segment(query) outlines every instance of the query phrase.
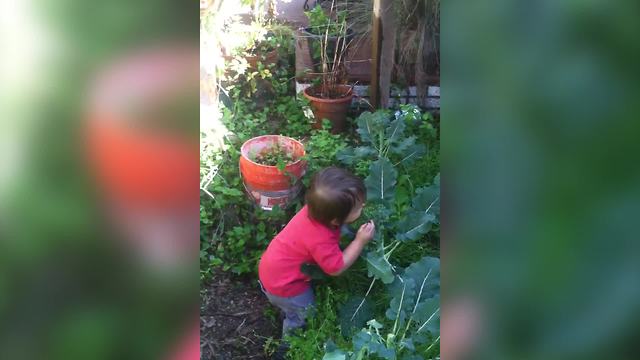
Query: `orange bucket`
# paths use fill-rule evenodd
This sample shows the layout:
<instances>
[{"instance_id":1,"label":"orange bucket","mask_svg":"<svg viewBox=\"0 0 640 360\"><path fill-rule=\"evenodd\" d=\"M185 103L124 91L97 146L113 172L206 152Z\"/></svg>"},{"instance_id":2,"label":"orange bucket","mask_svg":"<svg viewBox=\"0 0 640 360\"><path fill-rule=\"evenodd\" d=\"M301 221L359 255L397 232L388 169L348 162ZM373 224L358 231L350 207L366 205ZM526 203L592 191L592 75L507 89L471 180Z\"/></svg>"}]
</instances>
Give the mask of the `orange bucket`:
<instances>
[{"instance_id":1,"label":"orange bucket","mask_svg":"<svg viewBox=\"0 0 640 360\"><path fill-rule=\"evenodd\" d=\"M265 210L271 210L275 205L284 206L296 198L301 189L301 177L306 173L307 162L301 158L305 155L304 145L295 139L279 135L264 135L247 140L242 146L239 166L245 187L250 198ZM298 160L286 165L282 172L275 166L263 165L252 160L252 154L260 154L277 146Z\"/></svg>"}]
</instances>

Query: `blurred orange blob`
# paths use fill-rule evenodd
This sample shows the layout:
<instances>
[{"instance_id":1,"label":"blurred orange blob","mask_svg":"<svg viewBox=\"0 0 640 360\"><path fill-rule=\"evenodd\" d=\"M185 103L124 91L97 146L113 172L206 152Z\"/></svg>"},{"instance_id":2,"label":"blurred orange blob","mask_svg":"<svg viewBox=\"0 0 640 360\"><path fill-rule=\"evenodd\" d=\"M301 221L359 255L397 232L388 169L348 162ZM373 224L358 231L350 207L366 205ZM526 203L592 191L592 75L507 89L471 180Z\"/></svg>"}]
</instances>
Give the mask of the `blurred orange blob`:
<instances>
[{"instance_id":1,"label":"blurred orange blob","mask_svg":"<svg viewBox=\"0 0 640 360\"><path fill-rule=\"evenodd\" d=\"M124 236L124 247L135 257L134 261L142 264L157 274L163 274L192 265L196 268L199 240L199 49L184 45L170 45L135 51L112 63L99 72L89 94L87 111L86 138L89 167L96 181L106 213L116 232Z\"/></svg>"},{"instance_id":2,"label":"blurred orange blob","mask_svg":"<svg viewBox=\"0 0 640 360\"><path fill-rule=\"evenodd\" d=\"M151 207L181 207L195 202L198 197L199 166L198 159L198 147L169 135L144 133L139 130L128 128L114 121L107 120L106 116L95 115L88 129L88 137L91 159L98 181L109 197L132 204Z\"/></svg>"},{"instance_id":3,"label":"blurred orange blob","mask_svg":"<svg viewBox=\"0 0 640 360\"><path fill-rule=\"evenodd\" d=\"M109 198L139 207L179 209L199 202L199 152L198 135L199 113L197 93L199 50L180 47L168 47L148 50L125 58L110 66L98 76L96 85L91 94L88 111L87 142L90 163L99 184Z\"/></svg>"}]
</instances>

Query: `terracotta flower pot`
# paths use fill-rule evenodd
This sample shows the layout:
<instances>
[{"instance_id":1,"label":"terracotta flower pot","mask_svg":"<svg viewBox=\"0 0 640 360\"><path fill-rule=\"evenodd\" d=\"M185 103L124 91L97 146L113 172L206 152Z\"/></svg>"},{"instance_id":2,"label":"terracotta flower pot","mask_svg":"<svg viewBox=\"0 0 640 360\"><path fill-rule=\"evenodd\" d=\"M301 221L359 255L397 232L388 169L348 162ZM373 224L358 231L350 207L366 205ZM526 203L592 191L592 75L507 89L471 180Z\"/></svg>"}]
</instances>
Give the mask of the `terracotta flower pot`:
<instances>
[{"instance_id":1,"label":"terracotta flower pot","mask_svg":"<svg viewBox=\"0 0 640 360\"><path fill-rule=\"evenodd\" d=\"M310 100L312 110L314 114L315 122L313 127L319 130L322 126L322 120L326 118L332 123L332 133L336 134L344 131L346 127L346 116L352 101L353 95L351 87L347 85L338 85L337 87L344 96L340 98L322 98L317 96L317 87L309 87L304 90L303 93L306 98Z\"/></svg>"},{"instance_id":2,"label":"terracotta flower pot","mask_svg":"<svg viewBox=\"0 0 640 360\"><path fill-rule=\"evenodd\" d=\"M246 59L251 69L257 69L258 67L257 62L261 61L265 67L267 67L272 64L277 64L278 58L278 53L277 48L267 53L259 55L251 56L247 56ZM264 61L262 57L262 56L264 56Z\"/></svg>"}]
</instances>

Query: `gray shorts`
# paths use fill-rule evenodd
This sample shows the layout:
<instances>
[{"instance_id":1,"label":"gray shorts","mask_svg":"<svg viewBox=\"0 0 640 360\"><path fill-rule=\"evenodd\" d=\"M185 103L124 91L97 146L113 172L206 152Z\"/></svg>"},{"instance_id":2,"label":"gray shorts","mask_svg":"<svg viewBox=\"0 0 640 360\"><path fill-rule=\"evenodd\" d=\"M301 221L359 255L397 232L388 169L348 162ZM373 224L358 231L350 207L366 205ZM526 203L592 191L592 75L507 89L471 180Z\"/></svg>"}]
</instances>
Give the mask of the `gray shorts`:
<instances>
[{"instance_id":1,"label":"gray shorts","mask_svg":"<svg viewBox=\"0 0 640 360\"><path fill-rule=\"evenodd\" d=\"M283 323L283 336L289 333L293 330L305 326L305 318L311 314L315 306L313 290L311 288L299 295L291 297L282 297L271 294L265 290L261 283L260 284L262 290L272 304L282 310L285 316Z\"/></svg>"}]
</instances>

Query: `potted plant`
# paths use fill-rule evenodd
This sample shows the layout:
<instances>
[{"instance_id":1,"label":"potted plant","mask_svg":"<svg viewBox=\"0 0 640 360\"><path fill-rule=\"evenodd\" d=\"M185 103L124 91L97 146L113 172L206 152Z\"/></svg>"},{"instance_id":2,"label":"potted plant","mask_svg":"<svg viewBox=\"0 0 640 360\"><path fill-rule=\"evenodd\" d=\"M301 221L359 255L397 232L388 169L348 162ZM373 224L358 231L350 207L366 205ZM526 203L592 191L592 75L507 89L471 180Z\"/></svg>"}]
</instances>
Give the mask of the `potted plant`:
<instances>
[{"instance_id":1,"label":"potted plant","mask_svg":"<svg viewBox=\"0 0 640 360\"><path fill-rule=\"evenodd\" d=\"M315 41L308 42L311 55L318 55L318 77L314 79L313 85L305 89L303 94L309 101L316 120L314 127L321 128L323 119L328 119L332 125L332 133L342 132L345 128L346 116L353 97L352 86L346 85L346 73L345 60L347 49L352 38L347 27L345 12L336 12L335 20L325 14L321 6L317 6L312 10L306 13L310 21L310 27L303 31L313 35L309 37Z\"/></svg>"},{"instance_id":2,"label":"potted plant","mask_svg":"<svg viewBox=\"0 0 640 360\"><path fill-rule=\"evenodd\" d=\"M275 65L278 60L278 48L279 44L277 39L273 33L269 31L265 33L260 33L254 38L250 39L250 42L244 51L246 59L251 69L257 69L258 67L257 62L261 61L266 68L273 64Z\"/></svg>"},{"instance_id":3,"label":"potted plant","mask_svg":"<svg viewBox=\"0 0 640 360\"><path fill-rule=\"evenodd\" d=\"M350 43L354 36L353 32L346 24L347 10L336 11L332 4L331 13L335 19L331 18L320 5L316 5L316 7L310 10L305 12L309 22L307 27L301 28L297 31L295 52L296 58L296 77L299 82L306 82L318 78L323 71L322 68L323 62L322 53L325 48L330 62L337 49L343 52L344 57L347 53L347 48L341 49L342 42Z\"/></svg>"}]
</instances>

